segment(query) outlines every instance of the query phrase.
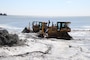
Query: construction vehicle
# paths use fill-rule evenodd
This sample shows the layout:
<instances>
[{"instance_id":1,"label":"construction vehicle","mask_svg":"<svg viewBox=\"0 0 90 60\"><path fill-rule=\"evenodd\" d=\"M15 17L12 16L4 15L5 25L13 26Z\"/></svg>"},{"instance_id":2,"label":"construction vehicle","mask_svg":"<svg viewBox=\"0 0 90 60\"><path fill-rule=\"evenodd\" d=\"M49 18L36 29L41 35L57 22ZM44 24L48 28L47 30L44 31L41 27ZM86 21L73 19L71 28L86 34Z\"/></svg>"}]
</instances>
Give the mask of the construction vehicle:
<instances>
[{"instance_id":1,"label":"construction vehicle","mask_svg":"<svg viewBox=\"0 0 90 60\"><path fill-rule=\"evenodd\" d=\"M42 30L43 27L41 26L46 26L48 24L46 22L42 22L34 21L32 24L33 33L34 32L40 32L38 31ZM46 30L46 27L45 28Z\"/></svg>"},{"instance_id":2,"label":"construction vehicle","mask_svg":"<svg viewBox=\"0 0 90 60\"><path fill-rule=\"evenodd\" d=\"M48 25L48 28L45 29L46 26L45 23L42 23L42 28L40 34L39 32L39 37L43 37L52 38L57 38L69 40L73 38L67 33L71 31L71 30L68 26L69 23L70 25L70 22L57 22L57 25L51 24L53 25L49 27Z\"/></svg>"}]
</instances>

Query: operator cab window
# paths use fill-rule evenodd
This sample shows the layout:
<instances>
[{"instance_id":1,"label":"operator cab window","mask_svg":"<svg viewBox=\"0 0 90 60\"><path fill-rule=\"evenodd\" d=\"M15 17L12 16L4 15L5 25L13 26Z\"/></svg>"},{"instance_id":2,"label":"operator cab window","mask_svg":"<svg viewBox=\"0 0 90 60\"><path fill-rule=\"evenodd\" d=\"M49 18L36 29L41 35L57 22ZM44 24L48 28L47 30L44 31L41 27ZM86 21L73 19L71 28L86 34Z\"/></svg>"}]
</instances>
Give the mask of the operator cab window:
<instances>
[{"instance_id":1,"label":"operator cab window","mask_svg":"<svg viewBox=\"0 0 90 60\"><path fill-rule=\"evenodd\" d=\"M61 25L61 23L57 23L57 27L58 31L60 31Z\"/></svg>"},{"instance_id":2,"label":"operator cab window","mask_svg":"<svg viewBox=\"0 0 90 60\"><path fill-rule=\"evenodd\" d=\"M42 23L40 21L39 24L40 29L42 29Z\"/></svg>"}]
</instances>

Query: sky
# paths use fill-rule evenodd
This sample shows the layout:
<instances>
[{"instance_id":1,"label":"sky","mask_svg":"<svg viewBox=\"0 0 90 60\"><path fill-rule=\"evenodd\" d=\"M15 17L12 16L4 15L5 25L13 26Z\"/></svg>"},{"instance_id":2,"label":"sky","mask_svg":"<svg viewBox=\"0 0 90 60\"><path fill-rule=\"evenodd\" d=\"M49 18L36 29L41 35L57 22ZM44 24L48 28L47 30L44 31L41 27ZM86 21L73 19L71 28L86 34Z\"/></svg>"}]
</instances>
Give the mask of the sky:
<instances>
[{"instance_id":1,"label":"sky","mask_svg":"<svg viewBox=\"0 0 90 60\"><path fill-rule=\"evenodd\" d=\"M0 12L5 13L7 13L9 15L23 15L38 16L90 16L90 0L0 0Z\"/></svg>"}]
</instances>

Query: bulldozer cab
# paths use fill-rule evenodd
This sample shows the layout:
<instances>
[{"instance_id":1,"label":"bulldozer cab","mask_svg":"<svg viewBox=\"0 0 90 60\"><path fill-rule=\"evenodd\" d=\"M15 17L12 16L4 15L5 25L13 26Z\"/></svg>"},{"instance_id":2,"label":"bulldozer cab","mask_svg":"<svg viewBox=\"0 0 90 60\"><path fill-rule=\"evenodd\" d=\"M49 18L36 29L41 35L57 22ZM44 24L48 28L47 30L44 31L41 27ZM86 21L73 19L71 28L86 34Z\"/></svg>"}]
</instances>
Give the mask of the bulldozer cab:
<instances>
[{"instance_id":1,"label":"bulldozer cab","mask_svg":"<svg viewBox=\"0 0 90 60\"><path fill-rule=\"evenodd\" d=\"M42 22L39 22L39 28L41 31L42 27Z\"/></svg>"},{"instance_id":2,"label":"bulldozer cab","mask_svg":"<svg viewBox=\"0 0 90 60\"><path fill-rule=\"evenodd\" d=\"M37 21L33 21L32 26L33 32L39 32L39 22Z\"/></svg>"},{"instance_id":3,"label":"bulldozer cab","mask_svg":"<svg viewBox=\"0 0 90 60\"><path fill-rule=\"evenodd\" d=\"M39 22L39 30L40 28L38 37L42 37L43 39L45 32L46 34L47 27L47 23L45 22Z\"/></svg>"},{"instance_id":4,"label":"bulldozer cab","mask_svg":"<svg viewBox=\"0 0 90 60\"><path fill-rule=\"evenodd\" d=\"M40 30L44 30L45 32L47 25L47 23L46 22L42 22L34 21L32 24L33 28L32 26L33 30L33 32L39 32Z\"/></svg>"},{"instance_id":5,"label":"bulldozer cab","mask_svg":"<svg viewBox=\"0 0 90 60\"><path fill-rule=\"evenodd\" d=\"M70 22L57 22L57 31L61 31L64 32L62 31L66 32L64 31L69 32L72 30L68 27L68 24L70 24Z\"/></svg>"}]
</instances>

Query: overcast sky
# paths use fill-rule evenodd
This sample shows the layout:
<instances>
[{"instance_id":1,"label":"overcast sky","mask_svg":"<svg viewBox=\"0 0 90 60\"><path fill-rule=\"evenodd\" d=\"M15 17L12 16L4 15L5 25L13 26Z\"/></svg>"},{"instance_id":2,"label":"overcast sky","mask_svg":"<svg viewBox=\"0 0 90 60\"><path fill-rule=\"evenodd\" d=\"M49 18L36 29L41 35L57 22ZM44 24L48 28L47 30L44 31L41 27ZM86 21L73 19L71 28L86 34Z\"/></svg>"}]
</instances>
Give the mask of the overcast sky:
<instances>
[{"instance_id":1,"label":"overcast sky","mask_svg":"<svg viewBox=\"0 0 90 60\"><path fill-rule=\"evenodd\" d=\"M9 14L10 15L23 15L38 16L90 16L90 0L0 0L0 12Z\"/></svg>"}]
</instances>

